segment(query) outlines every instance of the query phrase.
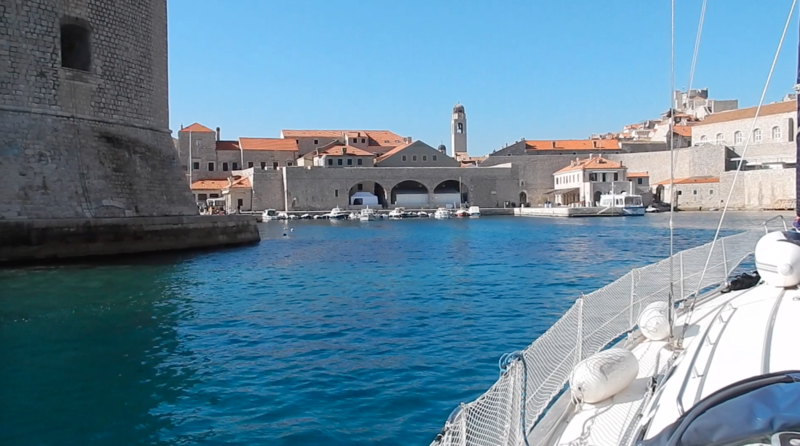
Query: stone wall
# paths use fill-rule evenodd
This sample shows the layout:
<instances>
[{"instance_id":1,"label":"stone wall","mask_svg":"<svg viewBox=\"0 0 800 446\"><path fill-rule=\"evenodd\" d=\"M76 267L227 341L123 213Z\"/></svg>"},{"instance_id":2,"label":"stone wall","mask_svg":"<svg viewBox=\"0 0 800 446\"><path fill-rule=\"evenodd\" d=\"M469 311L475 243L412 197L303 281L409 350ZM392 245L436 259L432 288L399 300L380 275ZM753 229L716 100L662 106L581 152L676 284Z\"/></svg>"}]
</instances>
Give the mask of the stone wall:
<instances>
[{"instance_id":1,"label":"stone wall","mask_svg":"<svg viewBox=\"0 0 800 446\"><path fill-rule=\"evenodd\" d=\"M795 200L795 169L765 169L763 170L744 171L739 173L731 198L729 206L733 209L756 210L767 208L780 200ZM720 190L725 195L722 199L726 198L733 182L735 172L725 172L720 179Z\"/></svg>"},{"instance_id":2,"label":"stone wall","mask_svg":"<svg viewBox=\"0 0 800 446\"><path fill-rule=\"evenodd\" d=\"M271 170L253 169L251 179L253 187L252 196L252 210L257 211L262 211L268 209L272 209L285 210L284 184L283 169L278 170Z\"/></svg>"},{"instance_id":3,"label":"stone wall","mask_svg":"<svg viewBox=\"0 0 800 446\"><path fill-rule=\"evenodd\" d=\"M222 216L158 217L40 220L10 221L0 221L0 264L13 262L51 260L78 257L150 252L252 243L260 241L256 216Z\"/></svg>"},{"instance_id":4,"label":"stone wall","mask_svg":"<svg viewBox=\"0 0 800 446\"><path fill-rule=\"evenodd\" d=\"M4 195L0 205L0 219L21 219L183 215L197 215L197 209L179 166L168 126L166 0L6 0L0 8L0 99L0 189ZM91 56L88 71L62 67L61 24L89 29Z\"/></svg>"},{"instance_id":5,"label":"stone wall","mask_svg":"<svg viewBox=\"0 0 800 446\"><path fill-rule=\"evenodd\" d=\"M722 146L703 146L678 149L674 150L674 159L675 165L674 178L686 178L698 176L719 176L725 169L726 149ZM621 162L627 167L629 172L648 172L651 184L670 179L670 151L663 152L650 152L606 155L608 159Z\"/></svg>"}]
</instances>

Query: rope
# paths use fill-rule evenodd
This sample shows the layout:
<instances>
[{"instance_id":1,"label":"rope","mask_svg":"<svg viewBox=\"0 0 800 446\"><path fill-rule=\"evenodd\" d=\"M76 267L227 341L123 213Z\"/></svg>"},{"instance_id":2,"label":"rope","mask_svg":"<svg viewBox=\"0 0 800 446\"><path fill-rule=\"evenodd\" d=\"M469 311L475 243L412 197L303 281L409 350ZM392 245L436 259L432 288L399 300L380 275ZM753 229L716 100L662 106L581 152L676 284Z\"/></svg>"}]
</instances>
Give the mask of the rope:
<instances>
[{"instance_id":1,"label":"rope","mask_svg":"<svg viewBox=\"0 0 800 446\"><path fill-rule=\"evenodd\" d=\"M523 368L523 373L521 397L520 427L524 442L526 446L530 446L527 438L526 419L527 393L527 373L528 375L527 365L523 353L519 351L503 354L499 361L499 366L501 373L501 375L507 373L514 361L518 360L521 361Z\"/></svg>"},{"instance_id":2,"label":"rope","mask_svg":"<svg viewBox=\"0 0 800 446\"><path fill-rule=\"evenodd\" d=\"M698 26L692 61L690 71L687 93L691 92L697 59L704 21L707 3L707 0L704 0L702 6L700 18Z\"/></svg>"},{"instance_id":3,"label":"rope","mask_svg":"<svg viewBox=\"0 0 800 446\"><path fill-rule=\"evenodd\" d=\"M716 242L719 237L720 232L739 173L741 170L747 150L753 137L753 133L769 86L774 72L775 67L791 21L797 0L793 0L773 61L752 122L748 138L740 156L740 160L737 166L731 186L729 190L711 246L695 292L692 301L688 315L686 317L680 340L682 342L684 335L689 324L695 308L695 304L712 256Z\"/></svg>"}]
</instances>

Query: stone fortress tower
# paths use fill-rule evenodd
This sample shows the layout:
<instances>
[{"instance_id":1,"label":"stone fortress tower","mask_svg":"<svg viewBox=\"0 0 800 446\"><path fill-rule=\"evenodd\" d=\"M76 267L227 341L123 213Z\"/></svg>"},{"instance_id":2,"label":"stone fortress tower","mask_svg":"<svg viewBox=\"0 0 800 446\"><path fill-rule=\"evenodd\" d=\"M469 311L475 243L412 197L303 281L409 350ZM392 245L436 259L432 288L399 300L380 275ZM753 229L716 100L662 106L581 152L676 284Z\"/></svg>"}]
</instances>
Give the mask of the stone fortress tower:
<instances>
[{"instance_id":1,"label":"stone fortress tower","mask_svg":"<svg viewBox=\"0 0 800 446\"><path fill-rule=\"evenodd\" d=\"M452 157L456 159L460 159L467 156L467 121L464 106L458 103L454 106L451 121L451 143Z\"/></svg>"},{"instance_id":2,"label":"stone fortress tower","mask_svg":"<svg viewBox=\"0 0 800 446\"><path fill-rule=\"evenodd\" d=\"M166 0L3 0L0 4L0 168L0 222L67 219L90 219L93 226L99 218L136 217L200 216L179 166L169 127ZM8 236L0 245L0 250L5 247Z\"/></svg>"}]
</instances>

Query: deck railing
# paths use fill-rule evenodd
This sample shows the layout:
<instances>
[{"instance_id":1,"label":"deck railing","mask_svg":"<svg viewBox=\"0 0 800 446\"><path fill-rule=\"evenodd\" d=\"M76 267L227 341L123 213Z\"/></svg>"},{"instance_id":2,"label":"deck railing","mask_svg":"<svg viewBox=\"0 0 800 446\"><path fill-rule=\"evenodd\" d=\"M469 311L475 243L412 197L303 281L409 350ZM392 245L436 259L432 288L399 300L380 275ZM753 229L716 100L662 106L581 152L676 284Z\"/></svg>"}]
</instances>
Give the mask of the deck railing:
<instances>
[{"instance_id":1,"label":"deck railing","mask_svg":"<svg viewBox=\"0 0 800 446\"><path fill-rule=\"evenodd\" d=\"M752 230L716 240L705 276L702 271L712 246L710 243L677 253L672 258L674 284L670 285L670 259L632 270L614 282L587 295L579 297L574 305L549 329L512 360L500 378L487 392L471 403L462 404L448 419L443 430L432 444L451 446L488 446L525 445L524 432L529 433L547 409L564 389L573 368L579 361L605 348L613 341L634 328L640 311L655 301L667 302L671 287L676 300L687 299L695 293L726 281L729 275L753 250L763 230Z\"/></svg>"}]
</instances>

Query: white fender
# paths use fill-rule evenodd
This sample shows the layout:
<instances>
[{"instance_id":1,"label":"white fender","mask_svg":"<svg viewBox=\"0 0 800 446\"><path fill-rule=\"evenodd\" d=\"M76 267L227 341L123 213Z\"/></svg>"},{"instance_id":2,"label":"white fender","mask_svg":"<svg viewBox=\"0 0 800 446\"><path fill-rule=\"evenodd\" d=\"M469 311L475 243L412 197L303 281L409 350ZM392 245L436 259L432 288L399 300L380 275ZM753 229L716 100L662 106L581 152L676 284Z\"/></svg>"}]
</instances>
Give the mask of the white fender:
<instances>
[{"instance_id":1,"label":"white fender","mask_svg":"<svg viewBox=\"0 0 800 446\"><path fill-rule=\"evenodd\" d=\"M668 302L654 302L647 306L641 313L638 319L638 326L643 335L649 340L658 341L665 339L669 336L669 329Z\"/></svg>"},{"instance_id":2,"label":"white fender","mask_svg":"<svg viewBox=\"0 0 800 446\"><path fill-rule=\"evenodd\" d=\"M576 397L587 403L597 403L615 395L630 385L636 378L639 368L638 361L630 351L620 348L613 348L598 353L578 363L572 371L569 382L571 392Z\"/></svg>"},{"instance_id":3,"label":"white fender","mask_svg":"<svg viewBox=\"0 0 800 446\"><path fill-rule=\"evenodd\" d=\"M800 234L789 232L772 232L763 236L756 245L754 253L756 265L759 275L770 285L776 287L790 287L800 284Z\"/></svg>"}]
</instances>

